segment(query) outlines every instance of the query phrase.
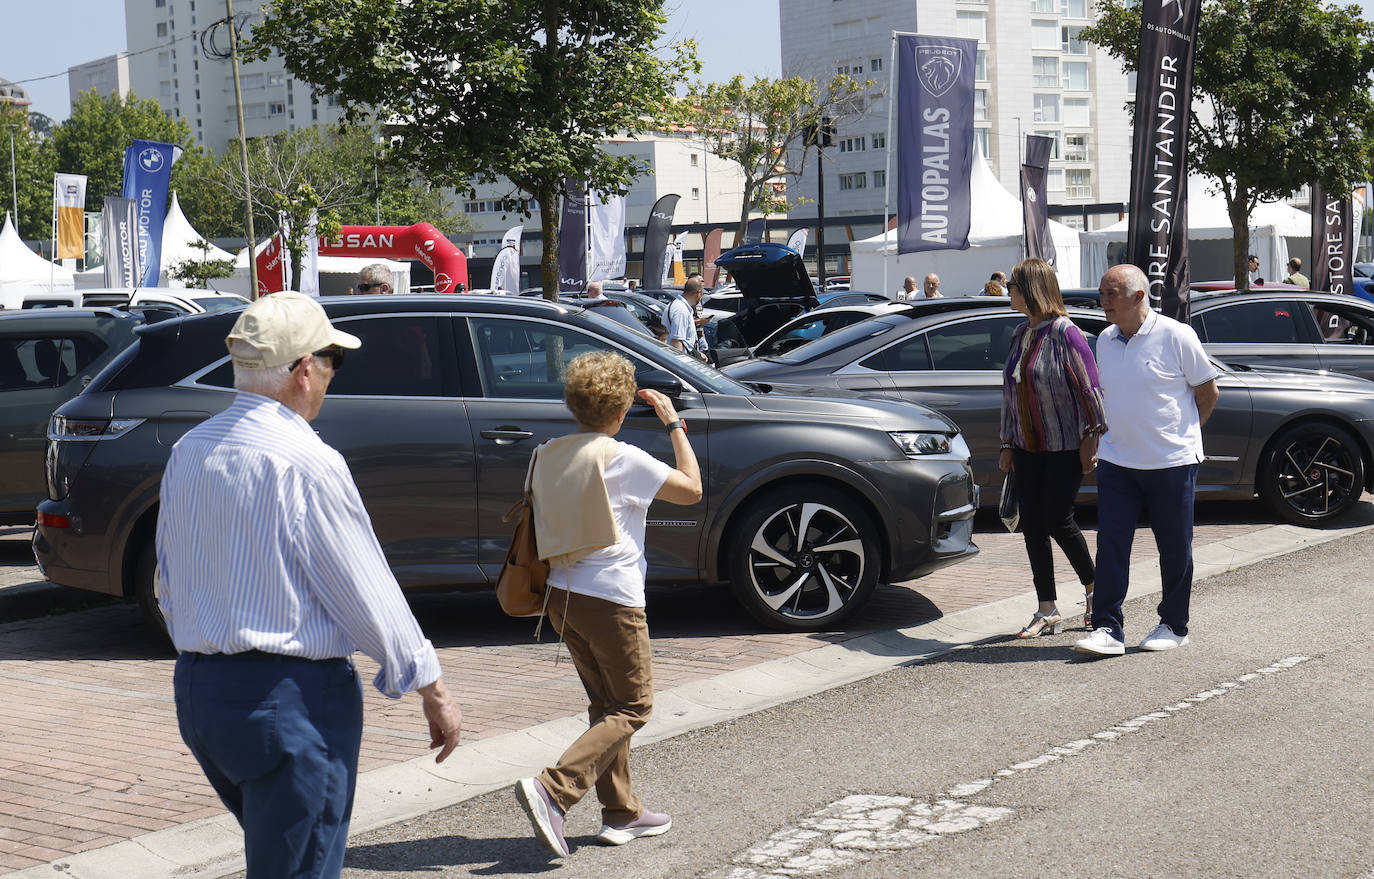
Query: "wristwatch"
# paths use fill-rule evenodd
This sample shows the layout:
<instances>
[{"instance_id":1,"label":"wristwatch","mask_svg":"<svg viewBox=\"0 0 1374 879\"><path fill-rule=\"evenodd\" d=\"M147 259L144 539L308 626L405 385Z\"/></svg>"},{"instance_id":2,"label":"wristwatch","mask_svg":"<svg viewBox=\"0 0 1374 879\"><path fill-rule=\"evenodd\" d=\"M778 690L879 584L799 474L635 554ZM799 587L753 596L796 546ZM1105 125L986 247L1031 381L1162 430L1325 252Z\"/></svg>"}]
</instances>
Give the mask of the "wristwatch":
<instances>
[{"instance_id":1,"label":"wristwatch","mask_svg":"<svg viewBox=\"0 0 1374 879\"><path fill-rule=\"evenodd\" d=\"M669 433L676 429L682 429L686 431L685 423L679 419L665 425L665 430Z\"/></svg>"}]
</instances>

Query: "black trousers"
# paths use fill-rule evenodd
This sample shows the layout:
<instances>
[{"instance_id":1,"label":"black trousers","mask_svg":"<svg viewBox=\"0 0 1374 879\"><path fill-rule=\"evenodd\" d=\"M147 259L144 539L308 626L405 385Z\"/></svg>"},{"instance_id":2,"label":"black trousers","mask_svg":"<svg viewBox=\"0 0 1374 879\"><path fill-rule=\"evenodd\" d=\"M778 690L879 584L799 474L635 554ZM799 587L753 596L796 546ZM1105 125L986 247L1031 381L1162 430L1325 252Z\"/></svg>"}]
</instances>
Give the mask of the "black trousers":
<instances>
[{"instance_id":1,"label":"black trousers","mask_svg":"<svg viewBox=\"0 0 1374 879\"><path fill-rule=\"evenodd\" d=\"M1075 518L1074 501L1081 485L1082 473L1078 449L1050 452L1031 452L1015 447L1013 453L1021 525L1038 600L1048 603L1057 599L1050 537L1060 546L1084 586L1094 582L1095 572L1093 560Z\"/></svg>"}]
</instances>

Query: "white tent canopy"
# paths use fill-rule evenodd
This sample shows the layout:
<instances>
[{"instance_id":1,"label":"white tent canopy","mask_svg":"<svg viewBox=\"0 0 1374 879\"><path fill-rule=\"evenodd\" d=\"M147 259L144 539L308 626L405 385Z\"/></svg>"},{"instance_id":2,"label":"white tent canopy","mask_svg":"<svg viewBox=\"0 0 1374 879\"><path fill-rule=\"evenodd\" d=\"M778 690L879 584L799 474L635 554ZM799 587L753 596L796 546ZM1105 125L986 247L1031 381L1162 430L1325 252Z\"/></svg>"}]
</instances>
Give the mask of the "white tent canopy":
<instances>
[{"instance_id":1,"label":"white tent canopy","mask_svg":"<svg viewBox=\"0 0 1374 879\"><path fill-rule=\"evenodd\" d=\"M185 282L171 277L171 269L181 263L190 260L233 260L232 254L208 242L191 226L180 206L177 194L173 190L169 207L164 223L161 241L159 287L186 288ZM104 287L104 265L78 272L75 278L76 286L81 289ZM210 245L208 251L202 251L197 245L203 242Z\"/></svg>"},{"instance_id":2,"label":"white tent canopy","mask_svg":"<svg viewBox=\"0 0 1374 879\"><path fill-rule=\"evenodd\" d=\"M51 262L29 249L23 242L7 212L3 228L0 232L0 286L12 287L46 288L51 284L53 289L66 290L74 289L73 271Z\"/></svg>"},{"instance_id":3,"label":"white tent canopy","mask_svg":"<svg viewBox=\"0 0 1374 879\"><path fill-rule=\"evenodd\" d=\"M1233 275L1233 230L1224 199L1213 180L1193 174L1188 183L1189 264L1193 281L1231 279ZM1264 202L1256 206L1249 219L1250 252L1259 257L1260 267L1257 275L1267 281L1279 281L1287 275L1286 267L1291 249L1303 254L1310 253L1311 215L1283 202ZM1083 235L1083 278L1098 279L1113 262L1120 262L1124 254L1113 261L1109 252L1109 245L1124 245L1127 240L1128 220L1124 219L1114 224Z\"/></svg>"},{"instance_id":4,"label":"white tent canopy","mask_svg":"<svg viewBox=\"0 0 1374 879\"><path fill-rule=\"evenodd\" d=\"M852 243L851 289L883 292L889 295L899 288L907 275L919 279L931 271L939 275L945 295L969 295L981 293L984 284L994 270L1009 271L1023 256L1023 223L1021 202L1000 183L981 154L975 153L971 174L971 211L969 249L932 251L898 255L896 230ZM1050 228L1055 247L1060 286L1067 288L1080 286L1080 255L1079 232L1051 219ZM884 265L886 269L886 288L884 284Z\"/></svg>"}]
</instances>

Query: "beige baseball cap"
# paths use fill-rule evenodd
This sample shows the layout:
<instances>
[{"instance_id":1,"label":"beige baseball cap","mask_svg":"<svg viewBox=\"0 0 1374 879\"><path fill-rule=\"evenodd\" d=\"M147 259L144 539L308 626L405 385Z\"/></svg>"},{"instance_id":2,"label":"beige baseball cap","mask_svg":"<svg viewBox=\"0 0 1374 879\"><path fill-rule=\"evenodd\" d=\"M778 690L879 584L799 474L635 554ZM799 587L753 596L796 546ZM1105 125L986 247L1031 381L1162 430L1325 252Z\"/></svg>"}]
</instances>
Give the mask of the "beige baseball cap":
<instances>
[{"instance_id":1,"label":"beige baseball cap","mask_svg":"<svg viewBox=\"0 0 1374 879\"><path fill-rule=\"evenodd\" d=\"M284 291L263 296L252 303L241 313L225 342L242 341L258 352L256 357L248 358L238 355L233 358L235 365L250 369L267 368L289 364L304 356L331 346L353 349L361 347L361 341L356 337L332 327L324 310L314 298L292 291Z\"/></svg>"}]
</instances>

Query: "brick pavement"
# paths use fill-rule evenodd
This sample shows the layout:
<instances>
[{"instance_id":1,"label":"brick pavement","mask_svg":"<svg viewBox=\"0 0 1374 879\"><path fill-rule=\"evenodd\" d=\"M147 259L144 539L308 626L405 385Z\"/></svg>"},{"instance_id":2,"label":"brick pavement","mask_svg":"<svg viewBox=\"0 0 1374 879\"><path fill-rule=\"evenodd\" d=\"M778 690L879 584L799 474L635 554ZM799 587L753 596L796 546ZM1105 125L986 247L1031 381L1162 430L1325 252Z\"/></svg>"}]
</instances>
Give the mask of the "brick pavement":
<instances>
[{"instance_id":1,"label":"brick pavement","mask_svg":"<svg viewBox=\"0 0 1374 879\"><path fill-rule=\"evenodd\" d=\"M8 708L0 732L0 874L220 813L221 807L178 736L171 694L172 653L142 626L136 608L121 604L0 625L0 697ZM843 632L788 634L763 631L718 587L694 586L652 591L650 609L656 687L665 689L885 629L907 626L1029 591L1029 574L1020 540L989 519L976 536L983 553L973 560L908 584L880 587L869 607ZM465 711L465 741L478 740L586 710L574 669L553 643L532 643L532 621L503 617L490 594L429 594L412 598L417 617L438 648L445 675ZM368 687L360 770L365 771L412 758L425 751L427 737L416 699L387 700ZM1266 528L1257 504L1200 506L1198 546ZM38 577L13 533L0 535L0 589ZM1136 545L1136 561L1154 558L1152 540L1142 531ZM1072 572L1056 553L1060 582L1072 582ZM369 681L376 664L360 656L359 669ZM1374 509L1365 502L1360 514L1374 521Z\"/></svg>"}]
</instances>

